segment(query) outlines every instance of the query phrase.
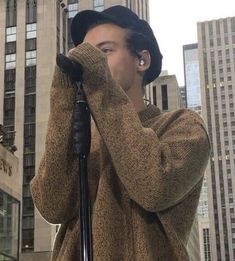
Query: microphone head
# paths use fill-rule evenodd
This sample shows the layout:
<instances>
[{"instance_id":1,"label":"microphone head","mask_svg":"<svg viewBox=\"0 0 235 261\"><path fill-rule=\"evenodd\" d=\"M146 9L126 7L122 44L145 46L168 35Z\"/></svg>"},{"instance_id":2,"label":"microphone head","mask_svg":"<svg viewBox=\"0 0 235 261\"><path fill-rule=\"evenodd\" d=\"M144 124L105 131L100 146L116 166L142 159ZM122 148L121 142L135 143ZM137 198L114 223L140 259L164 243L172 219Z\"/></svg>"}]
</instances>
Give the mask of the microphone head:
<instances>
[{"instance_id":1,"label":"microphone head","mask_svg":"<svg viewBox=\"0 0 235 261\"><path fill-rule=\"evenodd\" d=\"M73 61L66 56L62 54L57 54L56 58L56 62L57 64L60 68L63 73L68 74L70 75L73 80L81 82L82 80L82 66L79 64Z\"/></svg>"}]
</instances>

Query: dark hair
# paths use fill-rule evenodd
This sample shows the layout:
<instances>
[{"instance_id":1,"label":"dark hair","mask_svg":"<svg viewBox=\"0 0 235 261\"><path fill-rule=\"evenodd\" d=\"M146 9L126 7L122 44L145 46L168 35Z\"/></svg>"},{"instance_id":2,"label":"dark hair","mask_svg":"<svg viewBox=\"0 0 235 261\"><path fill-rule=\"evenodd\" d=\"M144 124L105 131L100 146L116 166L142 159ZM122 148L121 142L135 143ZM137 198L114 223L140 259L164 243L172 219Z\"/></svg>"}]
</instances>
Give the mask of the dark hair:
<instances>
[{"instance_id":1,"label":"dark hair","mask_svg":"<svg viewBox=\"0 0 235 261\"><path fill-rule=\"evenodd\" d=\"M127 46L132 54L138 56L136 57L141 58L141 56L139 53L143 50L149 50L149 40L142 34L134 31L130 29L127 29L127 35L126 39L127 43ZM143 78L143 82L142 85L145 86L146 84L146 72Z\"/></svg>"}]
</instances>

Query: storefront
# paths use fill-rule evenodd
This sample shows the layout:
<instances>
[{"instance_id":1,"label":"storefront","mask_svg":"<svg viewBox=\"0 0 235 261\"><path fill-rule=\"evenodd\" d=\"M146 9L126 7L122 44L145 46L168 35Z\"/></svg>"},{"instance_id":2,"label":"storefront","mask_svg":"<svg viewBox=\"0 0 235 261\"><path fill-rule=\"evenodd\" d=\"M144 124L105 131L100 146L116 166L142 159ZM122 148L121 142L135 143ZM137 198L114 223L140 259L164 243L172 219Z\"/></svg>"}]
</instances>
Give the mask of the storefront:
<instances>
[{"instance_id":1,"label":"storefront","mask_svg":"<svg viewBox=\"0 0 235 261\"><path fill-rule=\"evenodd\" d=\"M13 154L8 151L0 144L0 261L4 261L19 260L20 234L20 215L22 183L21 179L18 175L18 160Z\"/></svg>"}]
</instances>

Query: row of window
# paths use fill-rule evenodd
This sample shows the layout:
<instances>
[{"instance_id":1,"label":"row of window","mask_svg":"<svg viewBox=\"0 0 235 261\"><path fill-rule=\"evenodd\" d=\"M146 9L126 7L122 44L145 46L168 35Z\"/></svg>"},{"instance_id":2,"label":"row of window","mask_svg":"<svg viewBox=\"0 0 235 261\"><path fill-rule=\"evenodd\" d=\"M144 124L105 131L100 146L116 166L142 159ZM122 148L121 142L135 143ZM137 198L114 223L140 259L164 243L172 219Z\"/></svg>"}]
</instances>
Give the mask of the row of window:
<instances>
[{"instance_id":1,"label":"row of window","mask_svg":"<svg viewBox=\"0 0 235 261\"><path fill-rule=\"evenodd\" d=\"M17 0L7 0L6 3L6 25L7 27L11 27L16 26L17 22ZM35 23L37 20L37 0L26 0L26 23Z\"/></svg>"},{"instance_id":2,"label":"row of window","mask_svg":"<svg viewBox=\"0 0 235 261\"><path fill-rule=\"evenodd\" d=\"M36 38L37 26L36 22L31 24L26 24L26 39L29 39ZM6 30L6 41L7 43L11 42L15 42L16 40L16 26L12 27L7 27Z\"/></svg>"},{"instance_id":3,"label":"row of window","mask_svg":"<svg viewBox=\"0 0 235 261\"><path fill-rule=\"evenodd\" d=\"M230 29L229 26L228 19L222 19L214 21L210 21L208 22L208 27L209 35L211 36L215 35L213 34L220 35L223 31L223 34L227 34L229 32L227 31L235 32L235 18L233 17L229 19L230 21ZM207 23L201 23L202 36L205 38L206 34L206 25ZM215 27L213 27L213 22L214 24Z\"/></svg>"},{"instance_id":4,"label":"row of window","mask_svg":"<svg viewBox=\"0 0 235 261\"><path fill-rule=\"evenodd\" d=\"M13 69L16 67L16 54L9 54L5 56L5 68L6 70ZM32 50L34 51L30 51L26 52L26 58L25 63L26 61L26 66L32 66L36 65L36 50Z\"/></svg>"}]
</instances>

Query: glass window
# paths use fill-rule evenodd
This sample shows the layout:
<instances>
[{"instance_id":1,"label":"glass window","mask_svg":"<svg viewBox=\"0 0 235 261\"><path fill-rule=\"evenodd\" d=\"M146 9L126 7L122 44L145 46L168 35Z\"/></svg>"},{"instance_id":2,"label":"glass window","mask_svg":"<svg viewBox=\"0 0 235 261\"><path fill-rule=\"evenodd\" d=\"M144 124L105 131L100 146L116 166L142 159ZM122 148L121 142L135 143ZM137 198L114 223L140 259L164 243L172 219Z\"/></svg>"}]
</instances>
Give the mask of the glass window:
<instances>
[{"instance_id":1,"label":"glass window","mask_svg":"<svg viewBox=\"0 0 235 261\"><path fill-rule=\"evenodd\" d=\"M36 38L37 24L35 23L30 23L32 24L27 24L26 27L26 39L29 39Z\"/></svg>"},{"instance_id":2,"label":"glass window","mask_svg":"<svg viewBox=\"0 0 235 261\"><path fill-rule=\"evenodd\" d=\"M5 56L5 67L7 70L10 69L14 69L16 66L16 54L9 54Z\"/></svg>"},{"instance_id":3,"label":"glass window","mask_svg":"<svg viewBox=\"0 0 235 261\"><path fill-rule=\"evenodd\" d=\"M7 27L14 26L16 25L17 13L17 1L15 0L7 0L6 9L6 25Z\"/></svg>"},{"instance_id":4,"label":"glass window","mask_svg":"<svg viewBox=\"0 0 235 261\"><path fill-rule=\"evenodd\" d=\"M25 50L28 51L36 50L36 46L37 42L36 43L36 38L31 38L33 39L27 39L26 42Z\"/></svg>"},{"instance_id":5,"label":"glass window","mask_svg":"<svg viewBox=\"0 0 235 261\"><path fill-rule=\"evenodd\" d=\"M29 66L25 68L25 94L34 93L35 93L36 89L36 66Z\"/></svg>"},{"instance_id":6,"label":"glass window","mask_svg":"<svg viewBox=\"0 0 235 261\"><path fill-rule=\"evenodd\" d=\"M76 3L72 4L69 4L68 7L68 12L69 10L68 16L69 18L73 18L76 14L78 11L78 4Z\"/></svg>"},{"instance_id":7,"label":"glass window","mask_svg":"<svg viewBox=\"0 0 235 261\"><path fill-rule=\"evenodd\" d=\"M168 109L168 94L167 85L161 85L162 97L162 110L167 111Z\"/></svg>"},{"instance_id":8,"label":"glass window","mask_svg":"<svg viewBox=\"0 0 235 261\"><path fill-rule=\"evenodd\" d=\"M27 153L34 152L35 150L35 124L25 124L24 129L24 152Z\"/></svg>"},{"instance_id":9,"label":"glass window","mask_svg":"<svg viewBox=\"0 0 235 261\"><path fill-rule=\"evenodd\" d=\"M37 18L37 0L27 0L26 3L26 23L31 23L36 22Z\"/></svg>"},{"instance_id":10,"label":"glass window","mask_svg":"<svg viewBox=\"0 0 235 261\"><path fill-rule=\"evenodd\" d=\"M12 70L5 70L4 85L4 89L5 93L11 92L15 90L15 69L10 69Z\"/></svg>"},{"instance_id":11,"label":"glass window","mask_svg":"<svg viewBox=\"0 0 235 261\"><path fill-rule=\"evenodd\" d=\"M5 54L12 54L16 53L16 42L15 41L13 42L9 42L5 44Z\"/></svg>"},{"instance_id":12,"label":"glass window","mask_svg":"<svg viewBox=\"0 0 235 261\"><path fill-rule=\"evenodd\" d=\"M25 215L32 214L34 210L34 205L31 197L25 197L27 198L23 198L23 215Z\"/></svg>"},{"instance_id":13,"label":"glass window","mask_svg":"<svg viewBox=\"0 0 235 261\"><path fill-rule=\"evenodd\" d=\"M104 10L104 0L94 0L93 4L94 8L95 11L99 11L100 12Z\"/></svg>"},{"instance_id":14,"label":"glass window","mask_svg":"<svg viewBox=\"0 0 235 261\"><path fill-rule=\"evenodd\" d=\"M19 232L19 226L20 214L19 209L20 211L20 205L19 201L18 201L9 195L0 190L0 254L0 260L9 260L13 259L13 258L18 260L19 256L19 248L18 250L19 242L19 236L18 238ZM9 256L9 259L5 257L4 259L4 255ZM3 255L3 259L2 258Z\"/></svg>"},{"instance_id":15,"label":"glass window","mask_svg":"<svg viewBox=\"0 0 235 261\"><path fill-rule=\"evenodd\" d=\"M26 216L22 218L22 228L25 229L33 229L34 227L34 217L32 216Z\"/></svg>"},{"instance_id":16,"label":"glass window","mask_svg":"<svg viewBox=\"0 0 235 261\"><path fill-rule=\"evenodd\" d=\"M15 27L10 27L6 28L6 42L12 42L16 41L16 27L14 26Z\"/></svg>"},{"instance_id":17,"label":"glass window","mask_svg":"<svg viewBox=\"0 0 235 261\"><path fill-rule=\"evenodd\" d=\"M34 51L27 51L26 54L26 66L32 66L36 65L36 50L32 50Z\"/></svg>"},{"instance_id":18,"label":"glass window","mask_svg":"<svg viewBox=\"0 0 235 261\"><path fill-rule=\"evenodd\" d=\"M35 113L36 99L36 95L34 94L28 94L30 95L25 95L25 123L34 123L35 121ZM33 165L26 164L25 162L25 166L31 166ZM26 162L28 162L27 160Z\"/></svg>"},{"instance_id":19,"label":"glass window","mask_svg":"<svg viewBox=\"0 0 235 261\"><path fill-rule=\"evenodd\" d=\"M22 232L22 251L25 252L29 250L32 250L34 245L34 229L23 229Z\"/></svg>"}]
</instances>

